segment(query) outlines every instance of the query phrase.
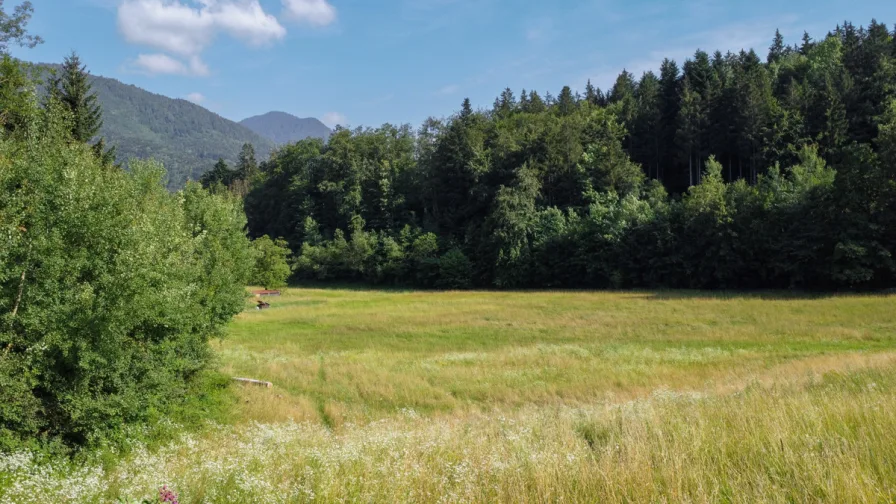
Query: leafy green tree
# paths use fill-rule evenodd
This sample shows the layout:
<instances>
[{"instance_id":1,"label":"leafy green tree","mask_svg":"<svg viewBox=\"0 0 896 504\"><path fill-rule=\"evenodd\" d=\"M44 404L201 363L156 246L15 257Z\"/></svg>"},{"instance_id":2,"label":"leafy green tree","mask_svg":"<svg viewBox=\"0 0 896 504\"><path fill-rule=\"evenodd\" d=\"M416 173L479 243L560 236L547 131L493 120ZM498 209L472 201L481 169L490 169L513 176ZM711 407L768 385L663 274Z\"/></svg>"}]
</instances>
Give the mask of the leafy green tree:
<instances>
[{"instance_id":1,"label":"leafy green tree","mask_svg":"<svg viewBox=\"0 0 896 504\"><path fill-rule=\"evenodd\" d=\"M1 55L0 60L0 123L6 133L23 133L27 123L35 114L36 104L34 98L34 92L35 86L34 81L28 73L26 68L14 59L7 55Z\"/></svg>"},{"instance_id":2,"label":"leafy green tree","mask_svg":"<svg viewBox=\"0 0 896 504\"><path fill-rule=\"evenodd\" d=\"M6 12L2 5L3 1L0 1L0 55L7 55L10 43L23 47L32 48L44 42L40 36L32 35L27 32L27 26L33 14L33 7L31 1L24 1L20 5L16 6L11 14Z\"/></svg>"},{"instance_id":3,"label":"leafy green tree","mask_svg":"<svg viewBox=\"0 0 896 504\"><path fill-rule=\"evenodd\" d=\"M208 343L241 308L252 256L244 230L245 220L237 204L206 193L197 187L182 195L170 194L161 183L165 172L154 163L134 163L129 172L107 170L86 145L73 144L66 110L56 101L24 123L30 134L0 138L0 155L6 162L0 172L0 226L9 239L0 253L0 368L3 398L16 393L15 400L0 409L0 440L7 442L38 436L55 437L75 446L98 441L108 432L158 416L183 400L184 391L211 360Z\"/></svg>"},{"instance_id":4,"label":"leafy green tree","mask_svg":"<svg viewBox=\"0 0 896 504\"><path fill-rule=\"evenodd\" d=\"M439 261L439 278L436 283L436 287L446 289L466 289L470 287L472 279L472 266L470 261L461 250L454 248L442 255Z\"/></svg>"},{"instance_id":5,"label":"leafy green tree","mask_svg":"<svg viewBox=\"0 0 896 504\"><path fill-rule=\"evenodd\" d=\"M286 241L282 239L273 240L266 235L252 241L252 246L256 254L255 263L251 279L253 284L262 286L267 289L285 287L292 271L289 261L291 254Z\"/></svg>"}]
</instances>

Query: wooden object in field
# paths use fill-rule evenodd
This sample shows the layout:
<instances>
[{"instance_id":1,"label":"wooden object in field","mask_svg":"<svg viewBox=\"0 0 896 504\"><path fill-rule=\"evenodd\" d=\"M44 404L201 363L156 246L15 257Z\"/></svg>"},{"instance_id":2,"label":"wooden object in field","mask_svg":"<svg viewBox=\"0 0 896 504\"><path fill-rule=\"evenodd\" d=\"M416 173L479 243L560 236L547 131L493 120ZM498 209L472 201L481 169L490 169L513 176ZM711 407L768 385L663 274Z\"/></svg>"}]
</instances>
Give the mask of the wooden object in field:
<instances>
[{"instance_id":1,"label":"wooden object in field","mask_svg":"<svg viewBox=\"0 0 896 504\"><path fill-rule=\"evenodd\" d=\"M238 382L243 383L260 386L268 388L272 388L273 384L270 382L260 380L245 378L240 378L234 377L233 380Z\"/></svg>"},{"instance_id":2,"label":"wooden object in field","mask_svg":"<svg viewBox=\"0 0 896 504\"><path fill-rule=\"evenodd\" d=\"M282 293L278 290L261 290L257 291L252 292L256 297L271 296L280 296L281 294Z\"/></svg>"},{"instance_id":3,"label":"wooden object in field","mask_svg":"<svg viewBox=\"0 0 896 504\"><path fill-rule=\"evenodd\" d=\"M258 301L257 305L257 309L260 310L262 310L270 308L271 305L270 304L263 301Z\"/></svg>"}]
</instances>

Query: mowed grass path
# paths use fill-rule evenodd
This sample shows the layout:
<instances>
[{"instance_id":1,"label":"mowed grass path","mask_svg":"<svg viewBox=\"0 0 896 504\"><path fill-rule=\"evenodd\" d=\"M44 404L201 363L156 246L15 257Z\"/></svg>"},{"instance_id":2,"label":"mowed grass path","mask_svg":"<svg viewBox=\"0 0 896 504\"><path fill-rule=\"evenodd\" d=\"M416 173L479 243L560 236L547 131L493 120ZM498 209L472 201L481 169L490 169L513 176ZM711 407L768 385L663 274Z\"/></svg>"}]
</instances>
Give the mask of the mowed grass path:
<instances>
[{"instance_id":1,"label":"mowed grass path","mask_svg":"<svg viewBox=\"0 0 896 504\"><path fill-rule=\"evenodd\" d=\"M781 377L867 366L869 356L896 350L896 298L885 296L794 297L775 294L719 294L680 292L413 292L323 289L289 289L265 311L247 310L233 323L225 340L216 344L225 373L273 381L274 390L244 389L240 415L243 419L269 422L319 420L331 427L385 418L410 409L421 415L439 416L556 405L572 406L637 399L659 390L719 392L737 390L754 381L772 382Z\"/></svg>"}]
</instances>

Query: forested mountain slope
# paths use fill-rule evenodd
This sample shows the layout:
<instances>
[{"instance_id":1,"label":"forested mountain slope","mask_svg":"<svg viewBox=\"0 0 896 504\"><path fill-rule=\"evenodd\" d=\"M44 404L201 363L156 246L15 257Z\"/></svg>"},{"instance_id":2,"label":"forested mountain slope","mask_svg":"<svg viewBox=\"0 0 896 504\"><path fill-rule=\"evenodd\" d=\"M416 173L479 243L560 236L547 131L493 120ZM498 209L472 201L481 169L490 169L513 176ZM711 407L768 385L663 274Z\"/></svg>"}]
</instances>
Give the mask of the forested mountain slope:
<instances>
[{"instance_id":1,"label":"forested mountain slope","mask_svg":"<svg viewBox=\"0 0 896 504\"><path fill-rule=\"evenodd\" d=\"M118 161L124 163L133 158L153 158L163 163L168 172L168 188L173 189L182 187L187 180L198 180L203 174L211 169L219 158L235 164L243 144L253 144L260 159L266 158L274 148L274 143L242 126L187 100L169 98L111 78L91 75L91 83L102 107L103 123L100 134L109 146L115 146ZM40 65L49 68L58 68L58 65Z\"/></svg>"},{"instance_id":2,"label":"forested mountain slope","mask_svg":"<svg viewBox=\"0 0 896 504\"><path fill-rule=\"evenodd\" d=\"M279 145L290 143L309 138L319 138L326 141L332 133L329 128L316 118L299 118L285 112L269 112L269 113L245 119L239 123L261 136Z\"/></svg>"},{"instance_id":3,"label":"forested mountain slope","mask_svg":"<svg viewBox=\"0 0 896 504\"><path fill-rule=\"evenodd\" d=\"M169 172L169 188L181 187L189 178L195 180L212 168L219 157L232 162L236 160L244 143L251 143L260 157L265 158L274 147L271 142L240 125L186 100L168 98L110 78L93 77L93 85L102 106L104 122L101 132L108 144L116 146L118 159L122 161L132 158L155 158L163 163Z\"/></svg>"}]
</instances>

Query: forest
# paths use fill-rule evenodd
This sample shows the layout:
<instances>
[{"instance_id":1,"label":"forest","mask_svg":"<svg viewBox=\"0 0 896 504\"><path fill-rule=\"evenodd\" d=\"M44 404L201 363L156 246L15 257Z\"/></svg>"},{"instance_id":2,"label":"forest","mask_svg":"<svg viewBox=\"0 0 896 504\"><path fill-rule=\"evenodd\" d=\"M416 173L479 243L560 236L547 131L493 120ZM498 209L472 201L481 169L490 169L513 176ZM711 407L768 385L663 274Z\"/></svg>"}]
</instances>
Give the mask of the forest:
<instances>
[{"instance_id":1,"label":"forest","mask_svg":"<svg viewBox=\"0 0 896 504\"><path fill-rule=\"evenodd\" d=\"M294 279L443 288L613 288L658 287L717 289L867 289L893 287L896 244L896 37L884 24L873 21L866 27L846 22L818 40L805 33L800 43L789 46L777 32L764 60L754 50L723 54L699 50L681 65L666 58L658 70L638 77L624 70L606 92L588 84L583 95L566 86L557 94L504 90L489 110L475 110L468 99L448 120L430 119L417 130L407 125L337 130L327 142L307 140L282 147L259 164L246 150L237 168L221 163L202 180L205 185L227 184L243 196L251 236L283 237L294 253Z\"/></svg>"}]
</instances>

